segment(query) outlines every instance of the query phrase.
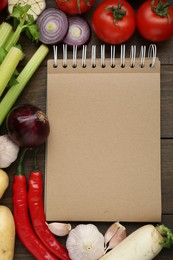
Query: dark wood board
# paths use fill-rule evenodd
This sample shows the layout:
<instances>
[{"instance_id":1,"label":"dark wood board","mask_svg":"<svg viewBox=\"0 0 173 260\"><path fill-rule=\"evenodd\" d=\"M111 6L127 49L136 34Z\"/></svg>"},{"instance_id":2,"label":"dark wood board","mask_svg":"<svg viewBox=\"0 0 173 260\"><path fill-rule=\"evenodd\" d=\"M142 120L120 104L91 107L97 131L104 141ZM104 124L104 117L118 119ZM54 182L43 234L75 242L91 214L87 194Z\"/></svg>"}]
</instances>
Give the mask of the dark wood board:
<instances>
[{"instance_id":1,"label":"dark wood board","mask_svg":"<svg viewBox=\"0 0 173 260\"><path fill-rule=\"evenodd\" d=\"M173 230L173 38L165 42L159 43L157 45L158 56L161 61L161 161L162 195L162 204L163 208L162 215L162 222ZM52 46L50 46L50 52L28 84L27 85L15 104L31 103L38 106L46 112L46 69L47 69L46 65L47 59L53 59L53 53ZM10 177L10 184L6 192L1 200L1 205L6 205L13 210L12 201L12 187L13 177L16 171L17 161L16 160L10 167L6 169ZM32 55L38 46L27 39L25 35L22 35L20 42L23 48L25 54L25 58L21 63L21 68L25 65L27 61ZM140 46L143 45L149 46L150 43L142 38L137 31L126 44L126 55L129 56L130 46L134 43L137 47L137 53L139 56ZM34 259L24 246L22 245L17 236L16 237L15 253L14 260L24 259L27 260ZM173 260L173 248L168 250L164 249L155 259L160 260ZM38 159L40 167L44 174L45 164L45 148L43 144L40 150ZM92 44L96 44L98 46L97 51L97 56L100 57L100 47L101 41L97 39L93 31L92 32L92 36L88 48L88 54L90 52ZM32 161L31 154L27 154L24 165L27 178L32 167ZM145 223L123 223L127 228L127 233L129 234L136 229ZM91 24L92 13L101 0L96 0L94 5L90 11L83 15ZM100 231L104 233L105 231L111 223L95 223L98 227ZM143 1L128 0L136 10ZM5 21L8 12L4 11L0 15L0 22ZM47 7L56 7L54 0L47 0ZM6 133L5 122L0 129L0 134ZM110 47L106 45L106 56L109 56ZM66 238L61 238L60 241L65 245ZM117 56L120 52L120 46L117 46ZM173 0L168 1L173 7ZM76 226L79 223L72 223L72 226ZM72 52L69 52L69 57L72 57ZM77 54L81 57L81 51Z\"/></svg>"}]
</instances>

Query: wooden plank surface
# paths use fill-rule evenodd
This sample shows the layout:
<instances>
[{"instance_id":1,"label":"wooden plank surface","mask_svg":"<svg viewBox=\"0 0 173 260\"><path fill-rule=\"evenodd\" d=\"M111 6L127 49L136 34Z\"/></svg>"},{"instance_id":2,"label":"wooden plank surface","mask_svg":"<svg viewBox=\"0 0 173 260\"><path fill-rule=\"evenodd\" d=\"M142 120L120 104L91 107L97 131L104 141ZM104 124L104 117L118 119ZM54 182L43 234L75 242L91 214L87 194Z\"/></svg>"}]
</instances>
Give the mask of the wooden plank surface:
<instances>
[{"instance_id":1,"label":"wooden plank surface","mask_svg":"<svg viewBox=\"0 0 173 260\"><path fill-rule=\"evenodd\" d=\"M168 226L173 230L173 38L165 42L157 44L158 56L161 61L161 155L162 201L163 209L162 222ZM38 106L46 112L46 64L47 60L53 57L52 47L50 47L50 52L31 80L22 93L16 104L31 103ZM7 170L10 177L10 184L5 194L1 200L1 204L8 205L12 210L12 187L13 177L16 170L17 162L14 162ZM28 39L23 35L20 41L26 56L21 64L21 68L25 65L28 60L37 48L37 47L34 43L30 43ZM21 243L16 236L15 256L14 260L22 259L29 260L34 259ZM147 47L151 42L146 41L136 32L134 36L126 43L127 57L129 54L130 46L133 44L137 45L137 52L139 56L140 46L145 44ZM155 259L160 260L173 260L173 248L169 250L164 249ZM45 152L45 148L43 144L40 150L38 161L41 169L44 174L45 164L44 156ZM27 178L32 167L32 161L31 154L27 154L24 166ZM144 224L145 223L123 223L127 228L128 234ZM99 47L101 43L95 36L93 31L92 33L92 37L88 47L89 52L91 49L91 45L96 43ZM111 223L95 223L98 227L103 234L110 224ZM101 1L102 0L97 0L91 11L84 15L90 22L91 20L92 12ZM131 0L130 2L136 9L144 1L139 1ZM56 7L54 0L47 0L47 7ZM7 15L6 11L0 14L0 22L4 21ZM6 133L5 122L0 129L0 134ZM109 46L106 46L106 56L109 56ZM120 52L120 48L118 45L117 50L117 56ZM65 245L65 238L59 240ZM98 47L97 52L97 56L99 57L100 51ZM170 4L173 5L173 0L169 0ZM72 223L73 226L79 223ZM81 56L81 52L79 52L79 56ZM69 55L71 58L71 53Z\"/></svg>"}]
</instances>

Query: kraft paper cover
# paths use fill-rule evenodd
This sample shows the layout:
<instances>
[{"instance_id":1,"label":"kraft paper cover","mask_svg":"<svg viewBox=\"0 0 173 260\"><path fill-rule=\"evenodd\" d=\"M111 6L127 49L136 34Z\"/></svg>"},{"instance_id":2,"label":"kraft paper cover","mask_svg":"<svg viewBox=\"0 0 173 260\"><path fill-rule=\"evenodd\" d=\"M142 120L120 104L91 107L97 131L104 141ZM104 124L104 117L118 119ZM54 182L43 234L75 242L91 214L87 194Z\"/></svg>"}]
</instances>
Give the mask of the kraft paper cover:
<instances>
[{"instance_id":1,"label":"kraft paper cover","mask_svg":"<svg viewBox=\"0 0 173 260\"><path fill-rule=\"evenodd\" d=\"M87 68L82 68L79 64L76 69L69 66L65 68L53 68L53 60L49 60L48 65L47 102L47 113L50 123L51 130L46 149L45 210L47 221L114 221L157 222L161 220L161 203L160 148L160 64L158 59L154 68L150 68L148 63L144 68L132 68L128 65L124 68L107 66L102 69L98 63L95 69L90 67L90 60Z\"/></svg>"}]
</instances>

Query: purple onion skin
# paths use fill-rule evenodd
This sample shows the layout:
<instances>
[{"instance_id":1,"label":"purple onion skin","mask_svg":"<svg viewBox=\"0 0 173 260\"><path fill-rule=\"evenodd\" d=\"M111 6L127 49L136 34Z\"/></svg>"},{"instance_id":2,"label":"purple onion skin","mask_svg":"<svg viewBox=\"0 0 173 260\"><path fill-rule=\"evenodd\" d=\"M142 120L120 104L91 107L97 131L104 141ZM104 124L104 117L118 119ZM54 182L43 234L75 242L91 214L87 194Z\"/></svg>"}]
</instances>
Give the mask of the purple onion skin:
<instances>
[{"instance_id":1,"label":"purple onion skin","mask_svg":"<svg viewBox=\"0 0 173 260\"><path fill-rule=\"evenodd\" d=\"M44 143L47 139L49 135L50 131L50 127L49 122L47 117L43 111L37 107L30 104L26 104L13 108L9 113L6 120L6 124L8 132L9 137L11 138L14 143L21 147L25 147L32 148L37 147Z\"/></svg>"},{"instance_id":2,"label":"purple onion skin","mask_svg":"<svg viewBox=\"0 0 173 260\"><path fill-rule=\"evenodd\" d=\"M37 20L37 24L39 28L40 38L39 40L43 43L47 45L51 45L59 43L63 40L68 30L68 22L67 15L61 10L57 8L50 7L50 8L45 9L39 16ZM52 29L49 29L49 28L48 24L52 24Z\"/></svg>"},{"instance_id":3,"label":"purple onion skin","mask_svg":"<svg viewBox=\"0 0 173 260\"><path fill-rule=\"evenodd\" d=\"M81 48L84 44L86 44L90 41L91 35L91 29L89 24L83 17L79 15L75 15L71 16L69 15L68 17L69 27L66 35L63 41L63 43L67 44L70 48L71 47L75 45L79 47L77 48ZM81 30L81 34L82 36L78 38L79 39L73 37L71 33L71 29L72 27L76 27L80 29Z\"/></svg>"}]
</instances>

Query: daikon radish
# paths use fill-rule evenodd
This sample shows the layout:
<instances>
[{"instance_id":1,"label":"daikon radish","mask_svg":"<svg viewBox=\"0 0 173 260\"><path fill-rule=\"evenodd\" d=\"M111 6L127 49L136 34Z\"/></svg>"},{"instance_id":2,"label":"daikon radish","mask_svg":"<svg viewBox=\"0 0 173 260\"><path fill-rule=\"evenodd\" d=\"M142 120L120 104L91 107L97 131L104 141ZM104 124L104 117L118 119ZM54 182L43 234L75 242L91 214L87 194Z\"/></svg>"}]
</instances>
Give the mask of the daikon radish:
<instances>
[{"instance_id":1,"label":"daikon radish","mask_svg":"<svg viewBox=\"0 0 173 260\"><path fill-rule=\"evenodd\" d=\"M153 225L149 224L138 229L127 237L118 245L102 257L101 256L100 260L151 260L155 258L159 253L162 249L164 247L165 247L169 248L173 243L173 234L170 229L169 229L163 225L162 225L155 227Z\"/></svg>"}]
</instances>

